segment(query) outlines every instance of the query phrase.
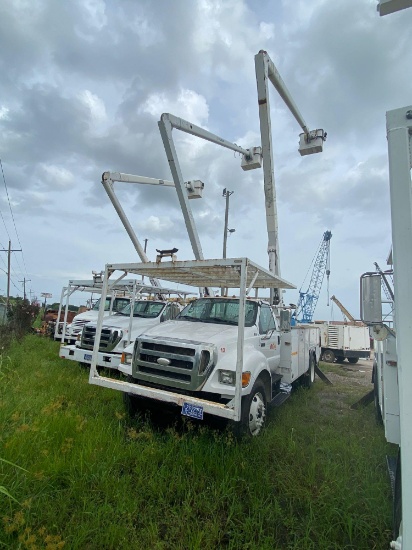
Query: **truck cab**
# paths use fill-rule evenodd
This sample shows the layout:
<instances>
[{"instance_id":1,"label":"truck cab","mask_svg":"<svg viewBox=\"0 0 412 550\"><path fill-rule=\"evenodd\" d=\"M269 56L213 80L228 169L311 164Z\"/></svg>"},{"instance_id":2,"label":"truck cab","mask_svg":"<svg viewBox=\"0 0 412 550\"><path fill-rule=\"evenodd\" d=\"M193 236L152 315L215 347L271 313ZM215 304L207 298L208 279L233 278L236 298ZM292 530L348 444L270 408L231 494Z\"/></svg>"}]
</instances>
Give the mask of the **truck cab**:
<instances>
[{"instance_id":1,"label":"truck cab","mask_svg":"<svg viewBox=\"0 0 412 550\"><path fill-rule=\"evenodd\" d=\"M93 306L91 310L81 313L75 316L70 323L66 325L66 334L65 341L70 344L74 344L81 333L84 326L88 323L97 320L100 304L100 299L98 299ZM107 297L105 301L104 311L106 312L106 317L113 315L124 309L130 302L130 297L112 297L114 298Z\"/></svg>"}]
</instances>

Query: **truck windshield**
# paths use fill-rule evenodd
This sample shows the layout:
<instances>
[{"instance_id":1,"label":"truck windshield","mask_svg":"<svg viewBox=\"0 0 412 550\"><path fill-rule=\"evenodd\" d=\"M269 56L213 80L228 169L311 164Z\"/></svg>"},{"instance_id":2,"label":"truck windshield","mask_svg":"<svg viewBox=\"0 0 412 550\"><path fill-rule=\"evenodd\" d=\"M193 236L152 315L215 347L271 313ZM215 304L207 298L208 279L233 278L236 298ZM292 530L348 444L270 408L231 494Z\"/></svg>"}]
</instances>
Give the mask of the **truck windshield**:
<instances>
[{"instance_id":1,"label":"truck windshield","mask_svg":"<svg viewBox=\"0 0 412 550\"><path fill-rule=\"evenodd\" d=\"M198 322L218 323L232 325L238 325L239 307L239 300L232 299L206 298L202 298L192 302L182 310L182 312L175 318L178 320L184 320ZM256 302L246 301L245 314L245 327L251 327L256 323L257 311L258 306Z\"/></svg>"},{"instance_id":2,"label":"truck windshield","mask_svg":"<svg viewBox=\"0 0 412 550\"><path fill-rule=\"evenodd\" d=\"M154 318L158 317L166 305L160 302L146 301L135 301L133 315L135 317ZM131 307L130 302L120 313L128 316L130 315Z\"/></svg>"},{"instance_id":3,"label":"truck windshield","mask_svg":"<svg viewBox=\"0 0 412 550\"><path fill-rule=\"evenodd\" d=\"M126 305L130 303L130 300L127 298L115 298L113 305L113 311L116 312L121 311ZM109 311L110 309L110 305L111 299L112 298L108 297L105 302L105 307L104 311ZM94 305L92 309L94 311L98 311L100 307L101 299L99 298Z\"/></svg>"}]
</instances>

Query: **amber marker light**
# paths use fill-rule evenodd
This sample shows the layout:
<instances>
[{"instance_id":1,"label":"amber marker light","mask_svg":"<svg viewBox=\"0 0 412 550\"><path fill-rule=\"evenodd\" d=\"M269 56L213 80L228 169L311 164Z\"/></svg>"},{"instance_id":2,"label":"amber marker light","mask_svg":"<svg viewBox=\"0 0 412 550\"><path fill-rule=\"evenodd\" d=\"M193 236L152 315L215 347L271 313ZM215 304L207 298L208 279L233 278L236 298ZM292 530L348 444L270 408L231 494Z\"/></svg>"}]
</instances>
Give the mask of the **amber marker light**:
<instances>
[{"instance_id":1,"label":"amber marker light","mask_svg":"<svg viewBox=\"0 0 412 550\"><path fill-rule=\"evenodd\" d=\"M251 373L249 372L246 372L242 373L242 387L244 388L248 386L251 378Z\"/></svg>"}]
</instances>

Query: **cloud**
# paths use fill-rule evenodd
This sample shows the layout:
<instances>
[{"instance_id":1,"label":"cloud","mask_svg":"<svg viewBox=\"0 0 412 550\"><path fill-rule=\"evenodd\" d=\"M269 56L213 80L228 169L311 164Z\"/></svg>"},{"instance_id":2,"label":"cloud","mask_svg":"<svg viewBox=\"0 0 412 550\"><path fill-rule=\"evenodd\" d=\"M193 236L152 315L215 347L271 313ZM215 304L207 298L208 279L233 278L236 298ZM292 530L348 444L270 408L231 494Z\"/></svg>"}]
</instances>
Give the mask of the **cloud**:
<instances>
[{"instance_id":1,"label":"cloud","mask_svg":"<svg viewBox=\"0 0 412 550\"><path fill-rule=\"evenodd\" d=\"M0 83L0 153L33 286L46 284L57 289L71 276L103 267L107 261L124 261L137 255L100 183L102 171L110 170L171 180L171 173L157 125L161 112L170 112L245 147L259 145L260 138L253 56L262 48L270 54L309 126L327 129L329 136L322 154L303 158L297 154L299 127L273 88L270 95L282 272L295 283L302 280L323 230L333 229L335 293L351 305L358 303L348 290L360 271L386 255L389 244L389 207L385 121L385 110L410 103L408 68L412 62L409 46L412 9L386 19L377 17L374 0L321 0L288 2L227 0L157 2L126 0L119 4L103 0L77 0L61 3L50 0L19 1L0 4L0 65L3 77ZM221 195L224 187L232 191L229 225L237 230L228 241L229 254L246 255L267 266L267 235L262 170L243 172L238 154L174 130L173 134L184 179L200 179L205 182L204 199L190 202L205 256L221 256L225 202ZM114 187L140 240L147 238L151 258L155 248L178 247L181 260L193 256L175 189L116 183ZM56 265L55 281L44 270L42 255L45 247Z\"/></svg>"}]
</instances>

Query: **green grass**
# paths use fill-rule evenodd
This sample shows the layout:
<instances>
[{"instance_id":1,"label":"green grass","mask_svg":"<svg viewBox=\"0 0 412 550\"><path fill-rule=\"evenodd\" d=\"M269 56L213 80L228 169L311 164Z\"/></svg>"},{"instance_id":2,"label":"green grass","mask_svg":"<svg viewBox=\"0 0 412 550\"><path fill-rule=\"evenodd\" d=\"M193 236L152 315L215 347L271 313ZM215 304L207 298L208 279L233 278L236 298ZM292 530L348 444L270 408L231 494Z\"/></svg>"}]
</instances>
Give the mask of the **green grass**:
<instances>
[{"instance_id":1,"label":"green grass","mask_svg":"<svg viewBox=\"0 0 412 550\"><path fill-rule=\"evenodd\" d=\"M229 431L191 424L151 423L147 419L129 420L125 419L120 392L88 385L88 372L71 362L58 359L58 344L45 339L29 335L22 343L13 345L0 365L0 457L19 466L0 461L0 483L16 500L0 493L0 548L57 549L253 549L383 549L390 539L391 517L391 498L385 460L389 447L385 442L382 430L375 424L373 406L357 411L350 410L349 405L365 392L365 388L324 385L319 379L311 390L299 390L279 409L271 412L267 428L260 438L236 442Z\"/></svg>"}]
</instances>

